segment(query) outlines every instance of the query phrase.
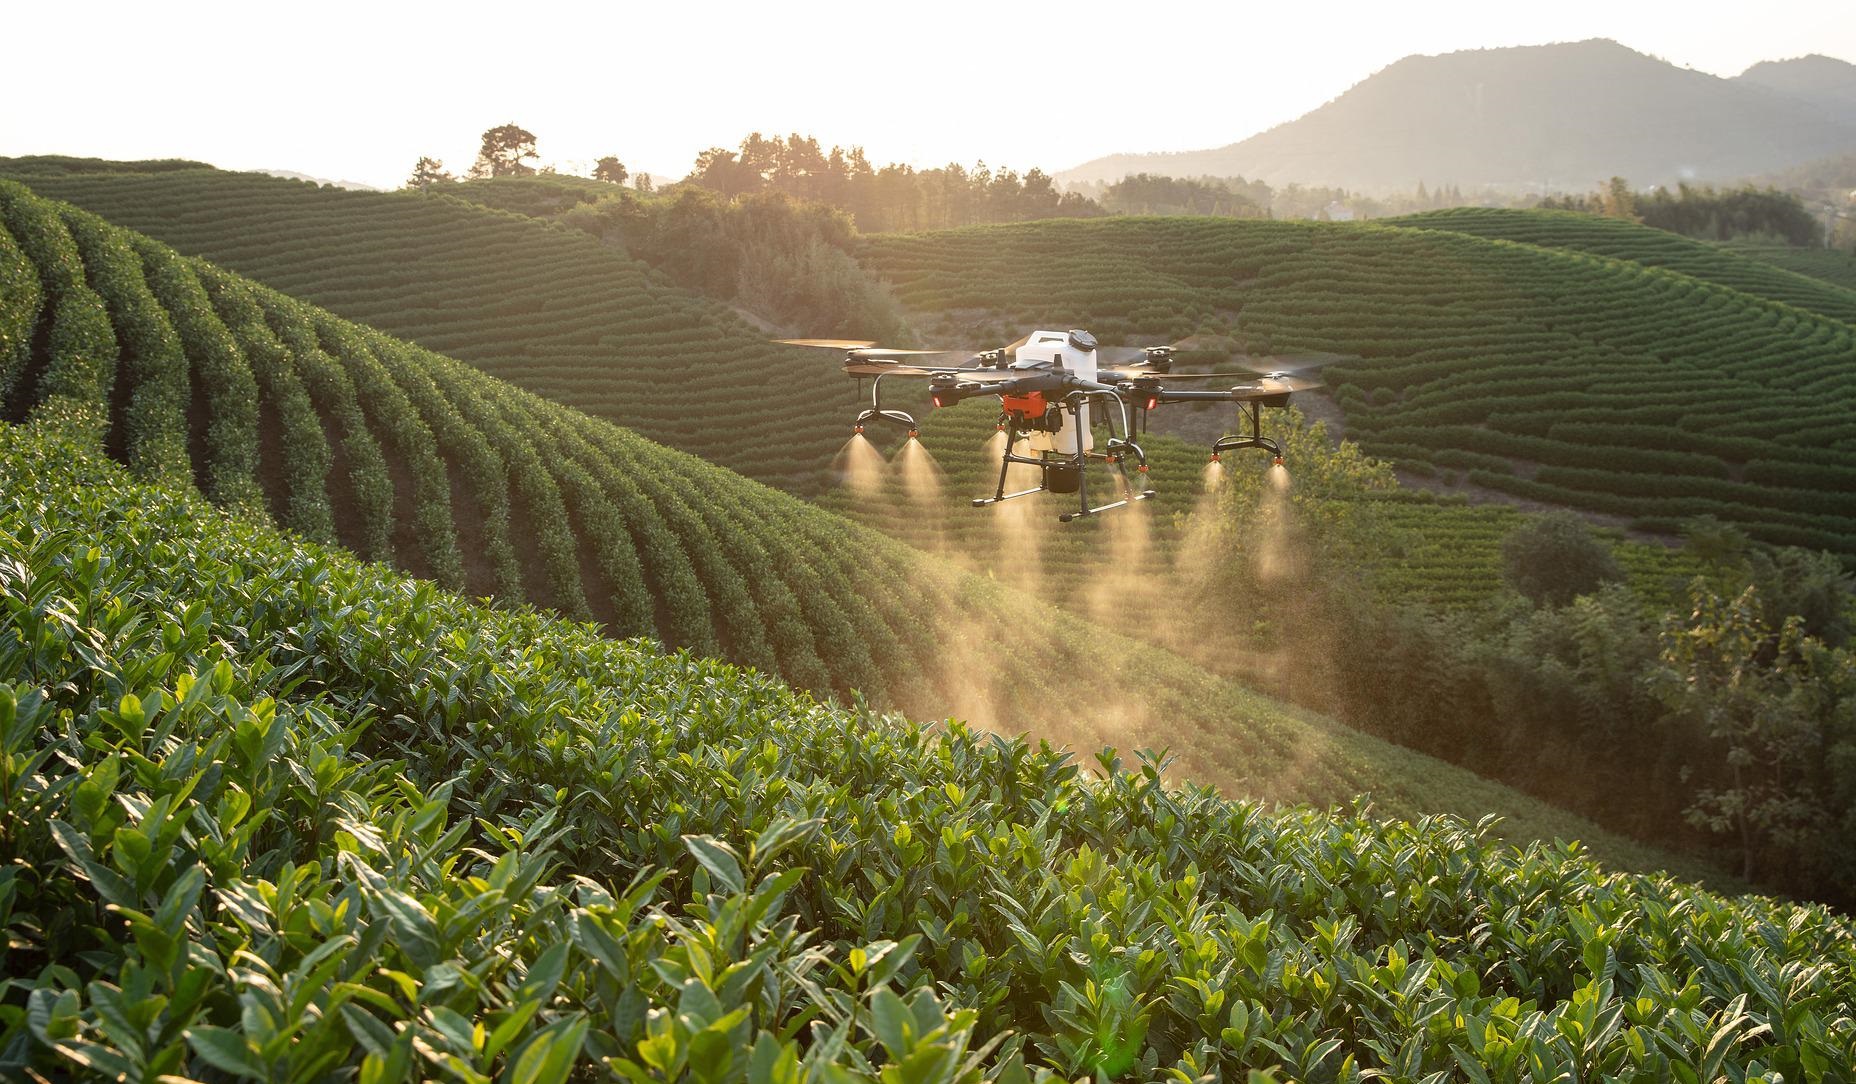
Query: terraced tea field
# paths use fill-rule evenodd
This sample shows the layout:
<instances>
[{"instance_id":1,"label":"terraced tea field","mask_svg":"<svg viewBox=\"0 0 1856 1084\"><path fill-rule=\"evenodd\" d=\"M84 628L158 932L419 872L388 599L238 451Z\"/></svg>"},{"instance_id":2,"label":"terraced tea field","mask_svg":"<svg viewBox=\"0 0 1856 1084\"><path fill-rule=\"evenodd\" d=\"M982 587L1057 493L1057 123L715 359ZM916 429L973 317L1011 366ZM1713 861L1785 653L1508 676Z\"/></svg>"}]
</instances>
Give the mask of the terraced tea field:
<instances>
[{"instance_id":1,"label":"terraced tea field","mask_svg":"<svg viewBox=\"0 0 1856 1084\"><path fill-rule=\"evenodd\" d=\"M1445 230L1541 247L1575 251L1666 269L1845 322L1856 321L1856 291L1826 281L1756 257L1738 246L1724 246L1621 220L1574 212L1476 208L1457 208L1383 220L1387 224L1417 228Z\"/></svg>"},{"instance_id":2,"label":"terraced tea field","mask_svg":"<svg viewBox=\"0 0 1856 1084\"><path fill-rule=\"evenodd\" d=\"M182 240L196 251L231 255L275 283L326 297L338 277L354 286L336 292L335 301L390 328L410 328L432 341L461 344L485 368L563 332L540 310L524 325L486 322L474 304L433 304L431 292L441 287L459 298L521 293L520 279L534 272L529 289L569 298L581 296L582 258L649 278L629 261L578 234L472 208L450 201L337 192L277 179L202 170L49 175L36 182ZM740 341L741 353L703 360L692 378L708 387L706 402L685 406L691 417L729 418L695 432L670 433L671 442L759 477L811 492L844 439L854 395L828 355L780 351L778 393L770 397L759 337ZM915 545L960 553L997 579L1022 582L1016 559L999 560L1003 531L1018 521L965 507L965 500L993 483L981 451L991 434L991 415L975 402L925 419L927 445L946 472L944 510L924 517L920 504L824 493L827 506L856 515ZM1108 341L1174 336L1192 328L1230 330L1231 315L1197 288L1146 266L1133 249L1115 255L1082 292L1055 283L1052 304L1029 306L993 321L992 332L1017 334L1026 325L1088 323ZM1107 550L1116 564L1136 563L1158 575L1179 537L1178 523L1200 500L1203 451L1156 435L1146 440L1159 497L1150 509L1151 538L1103 543L1099 524L1077 524L1035 539L1040 585L1061 596L1077 597L1081 582L1102 572ZM1482 571L1458 576L1458 568L1493 569L1498 525L1509 522L1498 509L1481 528L1464 533L1462 521L1486 514L1462 510L1440 531L1490 545L1477 553L1423 546L1364 557L1400 589L1430 583L1422 598L1451 605L1486 599L1499 585ZM1459 469L1501 469L1507 462L1489 456L1378 439L1370 447L1422 457ZM664 437L657 399L614 395L600 409ZM508 252L523 254L511 269L458 254L454 230L463 238L496 237ZM524 378L541 392L586 405L604 380L623 382L625 368L571 387ZM561 187L497 183L472 187L474 200L509 192L513 207L545 212L529 189ZM739 428L749 414L780 433L759 456L729 443L767 436L766 428ZM601 303L622 317L637 295L612 286ZM1627 566L1646 569L1664 560L1659 551L1628 548ZM678 294L694 308L679 309L690 322L717 316L714 307ZM373 263L419 265L421 278L383 274ZM1050 266L1065 266L1066 252L1025 254ZM260 226L272 220L291 227L287 234L266 234ZM18 160L0 171L50 168ZM1646 570L1639 583L1662 582L1668 574ZM269 243L247 242L247 224ZM1016 234L1001 233L1001 252L1008 251ZM1436 564L1414 565L1423 553L1437 555ZM681 333L665 324L665 343Z\"/></svg>"},{"instance_id":3,"label":"terraced tea field","mask_svg":"<svg viewBox=\"0 0 1856 1084\"><path fill-rule=\"evenodd\" d=\"M639 262L578 232L444 197L339 190L262 175L193 168L155 172L68 172L53 160L0 160L0 174L28 181L41 194L75 203L106 218L348 318L461 360L515 385L797 493L816 491L844 428L796 405L850 401L840 373L816 356L778 347L728 308L677 288Z\"/></svg>"},{"instance_id":4,"label":"terraced tea field","mask_svg":"<svg viewBox=\"0 0 1856 1084\"><path fill-rule=\"evenodd\" d=\"M1856 552L1856 327L1668 270L1583 254L1484 240L1457 233L1370 225L1121 218L1094 222L1051 222L864 239L860 256L912 309L1036 323L1052 312L1089 312L1092 328L1112 338L1219 328L1251 353L1326 352L1360 358L1324 368L1353 435L1372 453L1466 473L1476 484L1527 498L1628 517L1646 528L1669 529L1685 517L1711 513L1769 542Z\"/></svg>"},{"instance_id":5,"label":"terraced tea field","mask_svg":"<svg viewBox=\"0 0 1856 1084\"><path fill-rule=\"evenodd\" d=\"M996 721L1074 745L1167 746L1187 776L1264 799L1335 803L1366 792L1389 811L1508 812L1507 830L1523 838L1582 838L1620 862L1650 868L1677 861L1516 792L1240 688L1151 645L1094 626L1005 587L927 559L895 540L728 471L504 384L457 362L335 317L8 182L0 182L0 377L8 420L62 426L151 482L196 487L223 507L272 520L305 540L333 541L451 586L600 619L606 630L735 660L848 701Z\"/></svg>"},{"instance_id":6,"label":"terraced tea field","mask_svg":"<svg viewBox=\"0 0 1856 1084\"><path fill-rule=\"evenodd\" d=\"M1856 291L1856 256L1846 251L1836 251L1780 245L1735 242L1725 246L1731 252L1799 274L1815 278L1847 290Z\"/></svg>"},{"instance_id":7,"label":"terraced tea field","mask_svg":"<svg viewBox=\"0 0 1856 1084\"><path fill-rule=\"evenodd\" d=\"M1149 764L1108 761L1099 780L1053 750L820 705L748 673L526 613L496 612L123 477L46 416L0 433L0 788L0 842L10 862L5 972L29 1008L0 1015L0 1064L10 1076L300 1079L342 1070L378 1080L434 1072L543 1077L651 1063L692 1082L730 1066L945 1084L1167 1079L1275 1067L1294 1079L1351 1080L1366 1072L1479 1079L1846 1079L1856 1051L1856 930L1824 908L1720 896L1665 878L1608 873L1571 846L1512 848L1462 821L1262 807L1162 785Z\"/></svg>"}]
</instances>

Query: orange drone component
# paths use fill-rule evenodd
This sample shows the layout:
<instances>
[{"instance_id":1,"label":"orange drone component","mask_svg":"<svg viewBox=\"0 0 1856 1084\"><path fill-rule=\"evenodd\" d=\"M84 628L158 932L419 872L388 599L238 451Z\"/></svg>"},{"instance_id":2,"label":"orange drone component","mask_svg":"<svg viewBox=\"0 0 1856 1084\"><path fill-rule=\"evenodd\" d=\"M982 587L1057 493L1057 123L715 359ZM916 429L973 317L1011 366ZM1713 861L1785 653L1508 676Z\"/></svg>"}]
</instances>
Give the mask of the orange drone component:
<instances>
[{"instance_id":1,"label":"orange drone component","mask_svg":"<svg viewBox=\"0 0 1856 1084\"><path fill-rule=\"evenodd\" d=\"M1004 395L1000 396L1005 412L1022 414L1026 418L1041 418L1046 414L1049 405L1043 393L1039 392L1031 392L1023 395Z\"/></svg>"}]
</instances>

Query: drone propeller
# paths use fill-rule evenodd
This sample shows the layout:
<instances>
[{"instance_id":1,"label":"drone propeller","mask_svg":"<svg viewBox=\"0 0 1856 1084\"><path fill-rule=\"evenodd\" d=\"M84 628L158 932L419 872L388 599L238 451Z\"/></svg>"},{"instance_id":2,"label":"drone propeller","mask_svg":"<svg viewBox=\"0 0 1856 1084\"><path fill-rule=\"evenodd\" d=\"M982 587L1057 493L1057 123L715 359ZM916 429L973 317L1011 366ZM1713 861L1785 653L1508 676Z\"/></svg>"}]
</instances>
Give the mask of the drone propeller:
<instances>
[{"instance_id":1,"label":"drone propeller","mask_svg":"<svg viewBox=\"0 0 1856 1084\"><path fill-rule=\"evenodd\" d=\"M778 339L770 341L779 344L828 349L845 352L849 356L864 360L880 360L911 356L954 353L945 349L891 348L878 346L875 342L862 340L816 339Z\"/></svg>"},{"instance_id":2,"label":"drone propeller","mask_svg":"<svg viewBox=\"0 0 1856 1084\"><path fill-rule=\"evenodd\" d=\"M1285 385L1285 390L1298 391L1322 386L1321 382L1298 375L1318 368L1340 359L1337 355L1307 354L1303 355L1236 355L1232 360L1241 359L1259 363L1258 367L1243 367L1208 373L1186 373L1145 370L1140 365L1122 366L1123 372L1102 372L1098 378L1104 380L1128 379L1151 375L1165 381L1173 381L1236 378L1253 380L1264 379Z\"/></svg>"},{"instance_id":3,"label":"drone propeller","mask_svg":"<svg viewBox=\"0 0 1856 1084\"><path fill-rule=\"evenodd\" d=\"M816 339L800 338L792 339L776 339L771 341L778 344L839 350L849 350L873 347L877 345L875 341L818 338Z\"/></svg>"},{"instance_id":4,"label":"drone propeller","mask_svg":"<svg viewBox=\"0 0 1856 1084\"><path fill-rule=\"evenodd\" d=\"M1284 371L1265 373L1239 370L1216 373L1166 374L1155 377L1163 384L1188 380L1206 380L1219 379L1258 382L1267 382L1285 392L1301 391L1321 387L1322 382Z\"/></svg>"},{"instance_id":5,"label":"drone propeller","mask_svg":"<svg viewBox=\"0 0 1856 1084\"><path fill-rule=\"evenodd\" d=\"M1199 349L1207 345L1207 337L1196 334L1170 343L1148 346L1125 346L1099 347L1097 353L1099 361L1118 368L1141 368L1153 365L1156 360L1169 358L1177 351Z\"/></svg>"},{"instance_id":6,"label":"drone propeller","mask_svg":"<svg viewBox=\"0 0 1856 1084\"><path fill-rule=\"evenodd\" d=\"M858 354L847 359L841 371L858 376L898 375L903 376L933 376L945 374L969 374L981 380L1001 381L1010 378L1009 374L1003 374L1000 370L982 367L952 366L924 366L898 363L881 357L868 357Z\"/></svg>"}]
</instances>

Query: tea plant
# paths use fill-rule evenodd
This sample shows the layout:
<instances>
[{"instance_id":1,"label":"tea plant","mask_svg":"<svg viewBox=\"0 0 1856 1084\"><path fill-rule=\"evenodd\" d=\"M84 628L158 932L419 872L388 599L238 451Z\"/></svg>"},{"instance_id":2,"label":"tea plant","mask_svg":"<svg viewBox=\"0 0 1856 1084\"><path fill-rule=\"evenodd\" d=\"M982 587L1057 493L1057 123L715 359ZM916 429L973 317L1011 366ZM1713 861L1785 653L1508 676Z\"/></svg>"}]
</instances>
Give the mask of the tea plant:
<instances>
[{"instance_id":1,"label":"tea plant","mask_svg":"<svg viewBox=\"0 0 1856 1084\"><path fill-rule=\"evenodd\" d=\"M1101 754L1096 775L1049 747L824 705L753 674L524 611L491 610L125 478L46 420L0 438L0 1066L9 1075L126 1079L359 1079L926 1082L1231 1079L1256 1068L1303 1080L1850 1080L1856 1059L1856 930L1822 908L1715 895L1670 879L1605 872L1573 844L1516 848L1453 818L1390 821L1368 811L1274 810L1164 783L1154 761Z\"/></svg>"},{"instance_id":2,"label":"tea plant","mask_svg":"<svg viewBox=\"0 0 1856 1084\"><path fill-rule=\"evenodd\" d=\"M0 180L11 223L77 223L63 235L105 270L104 250L123 243L139 254L146 284L177 334L201 401L185 415L196 481L216 501L256 512L261 500L281 524L313 539L325 530L357 552L513 605L528 600L599 620L609 633L653 636L670 646L759 666L839 700L939 717L957 703L962 713L1083 744L1135 740L1170 746L1189 776L1262 798L1333 802L1371 791L1386 808L1408 813L1505 811L1508 831L1523 838L1581 837L1630 866L1667 869L1682 859L1629 843L1539 802L1271 702L1162 650L1056 613L1041 621L1038 650L997 653L992 644L1023 641L1029 600L925 557L883 535L602 421L523 392L455 361L365 329ZM172 381L126 348L108 359L131 404L147 381ZM129 417L92 409L93 445L120 455ZM43 281L75 283L88 266L68 267L52 242ZM27 317L35 326L57 319L57 309L41 302ZM125 322L122 341L139 342L139 323ZM1121 699L1129 687L1143 690L1138 705ZM85 405L63 396L53 412Z\"/></svg>"}]
</instances>

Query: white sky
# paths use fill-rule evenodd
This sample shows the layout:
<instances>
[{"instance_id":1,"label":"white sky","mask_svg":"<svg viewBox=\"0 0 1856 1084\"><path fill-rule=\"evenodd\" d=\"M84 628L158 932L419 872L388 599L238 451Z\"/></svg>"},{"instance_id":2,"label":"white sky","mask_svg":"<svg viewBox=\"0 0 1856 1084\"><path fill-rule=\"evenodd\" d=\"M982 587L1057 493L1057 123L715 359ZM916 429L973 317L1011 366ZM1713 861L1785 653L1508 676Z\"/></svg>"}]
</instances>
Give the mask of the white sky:
<instances>
[{"instance_id":1,"label":"white sky","mask_svg":"<svg viewBox=\"0 0 1856 1084\"><path fill-rule=\"evenodd\" d=\"M815 133L823 143L863 144L872 160L937 165L952 160L1060 170L1105 153L1219 147L1302 114L1403 55L1601 37L1707 72L1732 76L1754 62L1818 52L1856 61L1856 4L1846 0L1762 0L1756 5L1680 0L1474 0L1296 4L976 0L750 3L727 0L576 5L534 0L442 4L319 0L309 3L16 0L0 12L7 40L0 66L0 156L53 153L119 158L187 157L234 169L284 169L393 187L422 153L463 170L485 128L512 119L537 134L543 159L572 164L615 152L632 168L680 178L704 146L733 144L750 131Z\"/></svg>"}]
</instances>

